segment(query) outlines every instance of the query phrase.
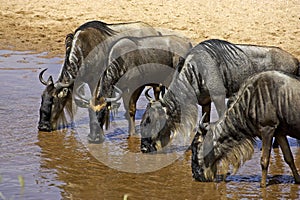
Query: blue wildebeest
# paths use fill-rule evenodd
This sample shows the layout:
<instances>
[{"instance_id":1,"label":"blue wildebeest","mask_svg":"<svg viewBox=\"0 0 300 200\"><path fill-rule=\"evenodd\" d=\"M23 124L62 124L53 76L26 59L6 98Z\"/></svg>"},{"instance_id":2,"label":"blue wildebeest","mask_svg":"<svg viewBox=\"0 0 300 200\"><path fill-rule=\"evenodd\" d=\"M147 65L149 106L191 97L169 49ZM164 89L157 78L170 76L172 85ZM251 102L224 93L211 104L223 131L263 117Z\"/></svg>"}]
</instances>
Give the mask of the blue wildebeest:
<instances>
[{"instance_id":1,"label":"blue wildebeest","mask_svg":"<svg viewBox=\"0 0 300 200\"><path fill-rule=\"evenodd\" d=\"M193 177L200 181L213 181L216 175L218 167L221 166L226 174L229 164L234 165L234 172L238 169L243 162L250 159L253 153L253 146L256 137L262 140L262 152L261 161L262 173L261 186L265 187L266 183L272 140L274 136L281 147L286 162L290 167L293 173L296 183L300 183L300 177L297 171L287 138L289 136L300 139L300 120L299 116L300 108L300 80L296 76L290 75L277 71L268 71L259 73L245 81L231 103L229 107L218 121L208 126L208 130L205 134L200 130L196 135L192 144L192 169Z\"/></svg>"},{"instance_id":2,"label":"blue wildebeest","mask_svg":"<svg viewBox=\"0 0 300 200\"><path fill-rule=\"evenodd\" d=\"M120 38L128 35L137 37L141 36L160 35L157 31L147 24L141 22L109 24L99 21L89 21L76 29L74 33L68 34L65 41L66 49L65 59L57 81L54 83L51 75L46 82L42 77L45 70L40 73L40 80L46 87L42 94L42 100L40 110L40 116L38 128L41 131L51 131L57 129L59 123L66 124L65 114L68 114L72 117L72 92L74 84L74 80L82 79L82 81L89 80L88 83L91 90L93 90L97 83L99 74L104 71L104 63L106 63L109 50L111 45ZM91 119L91 123L97 128L97 124L95 119ZM65 108L66 113L64 111Z\"/></svg>"},{"instance_id":3,"label":"blue wildebeest","mask_svg":"<svg viewBox=\"0 0 300 200\"><path fill-rule=\"evenodd\" d=\"M165 86L169 85L173 76L175 69L174 69L178 64L181 57L186 55L186 54L192 47L190 42L183 38L172 35L168 35L166 36L151 36L138 38L136 37L126 37L122 38L115 43L111 49L108 60L109 60L108 66L102 75L94 92L92 100L88 100L81 96L79 91L77 95L78 99L78 105L81 104L81 106L87 107L95 112L101 127L106 123L108 119L109 109L112 101L118 100L122 95L126 112L126 117L129 122L129 134L131 135L135 133L135 123L136 103L145 86L156 86L160 83ZM97 138L97 141L104 141L104 135L94 131L91 126L90 134ZM118 97L112 98L114 89L117 88Z\"/></svg>"},{"instance_id":4,"label":"blue wildebeest","mask_svg":"<svg viewBox=\"0 0 300 200\"><path fill-rule=\"evenodd\" d=\"M176 129L178 129L180 116L176 116L174 113L180 114L180 106L195 103L185 97L194 94L197 99L196 103L202 106L202 114L207 113L204 122L208 122L210 118L211 101L213 101L220 116L225 112L225 97L232 97L235 92L237 92L242 82L250 76L259 72L273 69L283 71L292 74L298 74L299 67L299 63L298 59L280 48L264 46L244 45L236 45L225 41L213 39L201 42L188 53L182 66L177 66L181 70L173 80L167 92L162 99L156 102L150 102L143 116L141 123L141 133L142 137L141 144L141 150L144 152L154 151L164 146L169 142L171 133L177 133ZM167 121L163 125L158 121ZM189 84L191 90L186 89Z\"/></svg>"}]
</instances>

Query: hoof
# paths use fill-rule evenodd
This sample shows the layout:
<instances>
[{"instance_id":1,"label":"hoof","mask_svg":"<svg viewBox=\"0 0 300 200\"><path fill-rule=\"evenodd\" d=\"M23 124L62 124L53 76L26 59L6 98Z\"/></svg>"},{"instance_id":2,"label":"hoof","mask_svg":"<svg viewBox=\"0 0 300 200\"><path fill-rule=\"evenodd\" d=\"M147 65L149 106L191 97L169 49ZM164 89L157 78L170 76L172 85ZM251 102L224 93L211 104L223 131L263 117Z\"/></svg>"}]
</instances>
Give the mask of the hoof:
<instances>
[{"instance_id":1,"label":"hoof","mask_svg":"<svg viewBox=\"0 0 300 200\"><path fill-rule=\"evenodd\" d=\"M100 135L95 136L97 137L91 137L89 134L88 138L88 142L91 144L99 144L104 142L105 138L104 137L100 137Z\"/></svg>"},{"instance_id":2,"label":"hoof","mask_svg":"<svg viewBox=\"0 0 300 200\"><path fill-rule=\"evenodd\" d=\"M152 145L146 145L142 144L140 149L142 153L153 153L157 151L157 149Z\"/></svg>"},{"instance_id":3,"label":"hoof","mask_svg":"<svg viewBox=\"0 0 300 200\"><path fill-rule=\"evenodd\" d=\"M45 125L39 125L38 128L39 131L47 132L51 132L52 131L50 127L51 126Z\"/></svg>"},{"instance_id":4,"label":"hoof","mask_svg":"<svg viewBox=\"0 0 300 200\"><path fill-rule=\"evenodd\" d=\"M300 184L300 177L298 176L294 178L295 180L295 184Z\"/></svg>"}]
</instances>

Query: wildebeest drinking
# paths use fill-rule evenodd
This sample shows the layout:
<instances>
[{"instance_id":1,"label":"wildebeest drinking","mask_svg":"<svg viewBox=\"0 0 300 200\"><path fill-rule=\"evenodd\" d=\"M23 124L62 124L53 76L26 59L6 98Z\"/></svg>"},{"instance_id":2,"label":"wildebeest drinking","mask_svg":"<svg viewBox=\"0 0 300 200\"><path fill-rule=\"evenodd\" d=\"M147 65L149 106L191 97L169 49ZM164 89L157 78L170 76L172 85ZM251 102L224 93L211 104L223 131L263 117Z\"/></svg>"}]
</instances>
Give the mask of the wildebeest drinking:
<instances>
[{"instance_id":1,"label":"wildebeest drinking","mask_svg":"<svg viewBox=\"0 0 300 200\"><path fill-rule=\"evenodd\" d=\"M234 98L231 105L217 122L208 126L207 134L200 130L196 135L192 144L192 169L193 177L200 181L213 181L220 166L226 173L230 164L234 166L235 171L239 168L242 163L251 158L253 151L253 146L256 136L262 140L262 150L261 161L262 173L261 186L265 188L266 184L267 174L269 163L272 140L274 136L281 147L286 162L290 167L293 173L296 183L300 183L300 177L297 171L287 138L289 136L300 139L300 119L299 115L300 109L300 80L294 76L285 74L278 71L268 71L257 74L245 81Z\"/></svg>"},{"instance_id":2,"label":"wildebeest drinking","mask_svg":"<svg viewBox=\"0 0 300 200\"><path fill-rule=\"evenodd\" d=\"M138 38L136 37L126 37L119 39L113 46L109 54L109 64L101 77L94 93L92 101L86 100L80 96L80 91L77 96L79 100L83 101L85 106L95 111L101 127L107 122L108 109L110 106L111 101L110 99L113 94L114 86L122 91L124 106L126 110L126 117L129 122L129 134L131 135L135 133L135 123L136 103L143 90L146 85L155 86L160 83L163 85L168 86L172 79L175 69L174 69L178 64L181 57L186 55L186 54L192 46L188 40L174 35L169 35L165 36L151 36ZM90 131L91 131L90 135L94 136L93 141L102 141L105 137L94 131L91 126Z\"/></svg>"},{"instance_id":3,"label":"wildebeest drinking","mask_svg":"<svg viewBox=\"0 0 300 200\"><path fill-rule=\"evenodd\" d=\"M42 77L44 70L40 74L40 80L46 87L42 95L42 100L40 110L40 116L38 128L41 131L49 131L57 129L58 125L64 125L66 122L64 108L69 116L73 117L72 108L72 92L75 79L89 80L88 83L92 92L97 83L99 74L104 71L104 63L106 63L109 50L112 43L123 36L143 36L158 35L160 34L153 28L147 24L140 22L113 24L109 24L99 21L89 21L76 29L74 33L68 34L66 38L66 53L64 62L57 81L54 84L52 76L46 82ZM96 127L99 126L95 119L91 119L91 123Z\"/></svg>"},{"instance_id":4,"label":"wildebeest drinking","mask_svg":"<svg viewBox=\"0 0 300 200\"><path fill-rule=\"evenodd\" d=\"M193 103L187 96L194 94L197 99L197 103L202 106L202 114L206 112L207 114L203 122L208 122L210 118L211 101L213 101L220 116L225 112L225 97L232 97L235 92L237 92L242 82L250 76L259 72L273 69L283 71L292 74L299 74L299 63L298 59L282 49L275 47L248 45L236 45L225 41L212 39L200 43L191 50L186 57L183 66L179 66L180 71L173 80L167 92L161 100L156 102L150 102L144 114L141 124L141 132L142 136L141 151L146 152L153 151L161 148L169 142L171 133L177 132L179 124L178 119L182 119L182 117L174 115L174 112L180 114L180 106ZM161 127L159 121L167 121ZM186 90L188 84L192 90ZM159 118L153 117L161 113Z\"/></svg>"}]
</instances>

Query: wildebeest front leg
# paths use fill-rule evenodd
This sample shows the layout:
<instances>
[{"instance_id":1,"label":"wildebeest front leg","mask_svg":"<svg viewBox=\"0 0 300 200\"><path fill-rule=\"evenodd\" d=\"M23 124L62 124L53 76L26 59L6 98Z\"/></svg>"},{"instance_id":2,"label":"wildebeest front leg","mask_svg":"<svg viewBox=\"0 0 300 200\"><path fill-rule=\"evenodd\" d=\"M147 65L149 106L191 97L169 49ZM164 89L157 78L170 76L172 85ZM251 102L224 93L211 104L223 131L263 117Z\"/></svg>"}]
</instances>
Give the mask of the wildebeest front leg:
<instances>
[{"instance_id":1,"label":"wildebeest front leg","mask_svg":"<svg viewBox=\"0 0 300 200\"><path fill-rule=\"evenodd\" d=\"M289 165L293 173L293 175L295 179L295 183L299 184L300 182L300 177L298 173L297 169L295 165L293 156L288 142L286 136L284 136L280 135L276 137L276 141L279 143L280 147L282 150L284 157L285 162Z\"/></svg>"},{"instance_id":2,"label":"wildebeest front leg","mask_svg":"<svg viewBox=\"0 0 300 200\"><path fill-rule=\"evenodd\" d=\"M129 135L131 136L135 134L135 120L136 108L136 104L138 99L142 92L144 88L145 87L140 87L142 88L137 89L132 95L129 102L129 109L127 109L127 112L129 116L127 116L129 123Z\"/></svg>"},{"instance_id":3,"label":"wildebeest front leg","mask_svg":"<svg viewBox=\"0 0 300 200\"><path fill-rule=\"evenodd\" d=\"M222 116L226 109L225 100L226 96L225 93L224 94L216 95L214 95L211 97L213 102L214 102L219 118Z\"/></svg>"},{"instance_id":4,"label":"wildebeest front leg","mask_svg":"<svg viewBox=\"0 0 300 200\"><path fill-rule=\"evenodd\" d=\"M201 74L203 78L203 87L205 92L203 92L209 96L210 96L211 101L213 102L216 108L219 118L222 116L226 109L225 99L226 97L226 90L221 74L217 72L209 71L205 71ZM212 66L214 65L210 65L206 64L208 66ZM214 63L214 61L211 62Z\"/></svg>"},{"instance_id":5,"label":"wildebeest front leg","mask_svg":"<svg viewBox=\"0 0 300 200\"><path fill-rule=\"evenodd\" d=\"M266 187L267 174L268 170L269 162L270 158L270 154L272 143L273 135L274 137L275 128L270 126L260 127L259 131L261 135L262 143L262 150L261 161L262 173L262 177L260 186L262 187Z\"/></svg>"}]
</instances>

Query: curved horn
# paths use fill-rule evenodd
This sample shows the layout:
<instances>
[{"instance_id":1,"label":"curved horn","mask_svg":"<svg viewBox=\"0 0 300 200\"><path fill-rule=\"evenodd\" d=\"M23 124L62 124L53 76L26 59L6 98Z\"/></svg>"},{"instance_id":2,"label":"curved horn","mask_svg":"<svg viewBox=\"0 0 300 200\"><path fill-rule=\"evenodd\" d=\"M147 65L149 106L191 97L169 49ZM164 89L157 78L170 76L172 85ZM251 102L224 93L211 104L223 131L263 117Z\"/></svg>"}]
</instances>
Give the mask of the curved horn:
<instances>
[{"instance_id":1,"label":"curved horn","mask_svg":"<svg viewBox=\"0 0 300 200\"><path fill-rule=\"evenodd\" d=\"M71 79L69 83L61 83L59 82L54 84L54 86L56 89L67 88L71 86L74 82L74 79Z\"/></svg>"},{"instance_id":2,"label":"curved horn","mask_svg":"<svg viewBox=\"0 0 300 200\"><path fill-rule=\"evenodd\" d=\"M121 98L122 94L122 92L119 88L114 85L113 87L116 89L117 93L118 93L120 94L113 98L106 98L105 101L108 102L112 102L117 101Z\"/></svg>"},{"instance_id":3,"label":"curved horn","mask_svg":"<svg viewBox=\"0 0 300 200\"><path fill-rule=\"evenodd\" d=\"M165 103L165 101L164 101L162 92L160 92L159 95L159 101L163 103Z\"/></svg>"},{"instance_id":4,"label":"curved horn","mask_svg":"<svg viewBox=\"0 0 300 200\"><path fill-rule=\"evenodd\" d=\"M80 91L79 91L83 86L83 84L77 88L76 89L75 97L78 97L78 99L76 98L74 98L74 100L77 106L85 108L87 108L91 105L90 104L89 100L85 98L80 95Z\"/></svg>"},{"instance_id":5,"label":"curved horn","mask_svg":"<svg viewBox=\"0 0 300 200\"><path fill-rule=\"evenodd\" d=\"M159 85L160 91L160 93L162 94L162 98L164 96L166 91L165 92L166 88L166 87L160 83Z\"/></svg>"},{"instance_id":6,"label":"curved horn","mask_svg":"<svg viewBox=\"0 0 300 200\"><path fill-rule=\"evenodd\" d=\"M39 79L42 84L46 86L47 86L47 82L43 79L43 75L44 73L47 69L47 68L43 70L42 70L39 75Z\"/></svg>"},{"instance_id":7,"label":"curved horn","mask_svg":"<svg viewBox=\"0 0 300 200\"><path fill-rule=\"evenodd\" d=\"M151 88L152 87L148 88L145 92L145 96L149 102L153 102L154 100L149 94L149 92Z\"/></svg>"},{"instance_id":8,"label":"curved horn","mask_svg":"<svg viewBox=\"0 0 300 200\"><path fill-rule=\"evenodd\" d=\"M203 123L204 119L205 118L207 113L204 113L202 117L201 118L200 122L199 123L199 127L202 129L207 131L209 128L209 123Z\"/></svg>"}]
</instances>

